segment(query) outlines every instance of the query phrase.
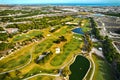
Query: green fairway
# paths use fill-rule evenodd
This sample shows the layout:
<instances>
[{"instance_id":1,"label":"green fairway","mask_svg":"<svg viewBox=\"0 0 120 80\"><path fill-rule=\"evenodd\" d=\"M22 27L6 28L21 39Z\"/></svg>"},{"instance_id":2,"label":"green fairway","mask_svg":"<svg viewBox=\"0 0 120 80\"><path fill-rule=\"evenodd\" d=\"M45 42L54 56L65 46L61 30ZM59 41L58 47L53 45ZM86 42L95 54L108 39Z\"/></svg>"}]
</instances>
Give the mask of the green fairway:
<instances>
[{"instance_id":1,"label":"green fairway","mask_svg":"<svg viewBox=\"0 0 120 80\"><path fill-rule=\"evenodd\" d=\"M11 26L14 27L18 27L18 29L19 29L17 33L12 35L8 38L7 39L9 43L13 43L13 46L11 50L8 55L4 55L7 56L7 57L1 60L0 61L0 72L10 71L12 71L4 74L2 74L0 75L0 79L5 80L20 80L28 78L30 78L30 80L63 80L65 76L69 76L71 70L72 74L70 76L75 76L73 71L71 69L69 70L71 62L72 62L73 58L73 55L77 54L81 54L81 52L84 46L84 34L81 34L73 33L72 30L79 27L80 28L84 31L82 32L86 32L90 31L88 20L87 18L83 19L78 17L72 16L56 16L54 17L46 17L35 19L30 18L31 21L29 22L34 22L35 25L32 24L34 23L27 23ZM89 62L86 58L82 57L83 56L78 56L73 64L71 66L77 62L78 60L79 64L78 63L73 67L77 68L75 70L77 74L77 78L74 78L74 80L77 79L81 80L85 75L89 67ZM60 75L59 77L58 73L61 68L63 68L63 71L62 73L61 71L62 76ZM51 75L57 76L58 75L58 77L51 77ZM41 76L42 73L42 75L46 74L50 74L49 75ZM70 80L72 79L73 80L73 77L70 77ZM63 67L67 67L67 69L66 69ZM69 72L69 75L68 72L66 71L70 71ZM79 59L78 57L79 57L81 58ZM69 65L68 63L69 61Z\"/></svg>"},{"instance_id":2,"label":"green fairway","mask_svg":"<svg viewBox=\"0 0 120 80\"><path fill-rule=\"evenodd\" d=\"M6 71L20 67L23 65L25 65L30 59L30 53L28 52L24 52L24 55L16 56L18 57L8 58L8 60L4 59L0 61L0 72Z\"/></svg>"},{"instance_id":3,"label":"green fairway","mask_svg":"<svg viewBox=\"0 0 120 80\"><path fill-rule=\"evenodd\" d=\"M34 38L35 37L39 35L42 35L42 32L38 30L34 30L30 31L27 33L17 35L12 38L11 42L16 42L23 41Z\"/></svg>"},{"instance_id":4,"label":"green fairway","mask_svg":"<svg viewBox=\"0 0 120 80\"><path fill-rule=\"evenodd\" d=\"M93 80L97 80L95 79L100 80L115 80L114 77L111 67L109 66L107 62L100 58L94 55L93 54L93 59L95 63L95 73L93 79Z\"/></svg>"},{"instance_id":5,"label":"green fairway","mask_svg":"<svg viewBox=\"0 0 120 80\"><path fill-rule=\"evenodd\" d=\"M56 66L58 66L62 64L70 53L72 53L76 50L80 48L81 41L76 39L71 39L71 41L65 44L63 48L63 53L57 55L52 59L51 64L51 65Z\"/></svg>"},{"instance_id":6,"label":"green fairway","mask_svg":"<svg viewBox=\"0 0 120 80\"><path fill-rule=\"evenodd\" d=\"M63 29L59 32L54 34L57 36L61 36L67 33L68 29L69 28L61 28Z\"/></svg>"},{"instance_id":7,"label":"green fairway","mask_svg":"<svg viewBox=\"0 0 120 80\"><path fill-rule=\"evenodd\" d=\"M36 54L41 53L46 50L50 48L53 44L53 39L48 39L39 44L35 46L34 54L35 53Z\"/></svg>"},{"instance_id":8,"label":"green fairway","mask_svg":"<svg viewBox=\"0 0 120 80\"><path fill-rule=\"evenodd\" d=\"M25 73L24 78L26 78L30 76L32 75L30 74L34 75L38 73L40 73L41 69L39 67L35 67L33 68L29 71L30 72L26 74Z\"/></svg>"},{"instance_id":9,"label":"green fairway","mask_svg":"<svg viewBox=\"0 0 120 80\"><path fill-rule=\"evenodd\" d=\"M89 60L82 56L78 55L75 60L73 64L71 64L70 68L71 74L69 78L69 80L82 80L83 78L86 74L90 66L90 64Z\"/></svg>"},{"instance_id":10,"label":"green fairway","mask_svg":"<svg viewBox=\"0 0 120 80\"><path fill-rule=\"evenodd\" d=\"M36 77L35 77L29 80L55 80L55 77L51 76L38 76Z\"/></svg>"},{"instance_id":11,"label":"green fairway","mask_svg":"<svg viewBox=\"0 0 120 80\"><path fill-rule=\"evenodd\" d=\"M82 27L82 30L84 33L90 31L92 29L88 27Z\"/></svg>"}]
</instances>

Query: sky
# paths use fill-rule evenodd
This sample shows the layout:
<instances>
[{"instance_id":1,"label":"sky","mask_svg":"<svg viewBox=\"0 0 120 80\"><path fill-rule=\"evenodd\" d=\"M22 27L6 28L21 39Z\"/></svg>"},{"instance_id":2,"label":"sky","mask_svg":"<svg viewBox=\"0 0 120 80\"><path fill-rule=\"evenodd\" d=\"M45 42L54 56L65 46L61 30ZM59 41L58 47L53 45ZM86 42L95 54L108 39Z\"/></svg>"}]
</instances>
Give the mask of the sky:
<instances>
[{"instance_id":1,"label":"sky","mask_svg":"<svg viewBox=\"0 0 120 80\"><path fill-rule=\"evenodd\" d=\"M84 3L88 4L93 3L101 3L99 4L106 3L117 3L118 4L119 3L120 5L120 0L0 0L0 4L39 4L52 3Z\"/></svg>"}]
</instances>

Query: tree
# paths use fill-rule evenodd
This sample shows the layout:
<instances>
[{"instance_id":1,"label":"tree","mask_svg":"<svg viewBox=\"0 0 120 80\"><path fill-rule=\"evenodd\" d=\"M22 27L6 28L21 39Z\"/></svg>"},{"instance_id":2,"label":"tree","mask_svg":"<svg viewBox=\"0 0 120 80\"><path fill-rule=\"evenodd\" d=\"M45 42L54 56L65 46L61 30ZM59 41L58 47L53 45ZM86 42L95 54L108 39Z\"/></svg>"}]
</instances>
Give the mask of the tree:
<instances>
[{"instance_id":1,"label":"tree","mask_svg":"<svg viewBox=\"0 0 120 80\"><path fill-rule=\"evenodd\" d=\"M103 52L105 56L108 61L109 63L110 61L110 63L114 61L115 55L117 53L115 49L112 44L112 41L107 37L109 36L106 36L104 41L103 42Z\"/></svg>"},{"instance_id":2,"label":"tree","mask_svg":"<svg viewBox=\"0 0 120 80\"><path fill-rule=\"evenodd\" d=\"M88 34L86 32L85 36L85 40L86 40L85 46L88 52L90 52L93 46L93 44Z\"/></svg>"},{"instance_id":3,"label":"tree","mask_svg":"<svg viewBox=\"0 0 120 80\"><path fill-rule=\"evenodd\" d=\"M62 41L66 41L68 40L64 38L66 37L62 36L58 38L60 39L58 40Z\"/></svg>"},{"instance_id":4,"label":"tree","mask_svg":"<svg viewBox=\"0 0 120 80\"><path fill-rule=\"evenodd\" d=\"M93 35L94 33L95 37L96 38L100 40L103 40L103 38L104 37L100 36L99 28L98 30L97 25L93 19L93 18L90 17L90 19L92 30L91 31Z\"/></svg>"},{"instance_id":5,"label":"tree","mask_svg":"<svg viewBox=\"0 0 120 80\"><path fill-rule=\"evenodd\" d=\"M2 17L1 20L1 22L12 22L14 20L13 17Z\"/></svg>"}]
</instances>

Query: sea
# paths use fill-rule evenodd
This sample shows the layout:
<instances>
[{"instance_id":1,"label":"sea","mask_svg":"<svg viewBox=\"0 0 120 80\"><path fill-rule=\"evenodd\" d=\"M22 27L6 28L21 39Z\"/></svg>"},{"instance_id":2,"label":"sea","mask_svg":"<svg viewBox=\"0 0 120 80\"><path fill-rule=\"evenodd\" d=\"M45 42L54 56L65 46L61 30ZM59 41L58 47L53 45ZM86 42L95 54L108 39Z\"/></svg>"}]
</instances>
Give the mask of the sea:
<instances>
[{"instance_id":1,"label":"sea","mask_svg":"<svg viewBox=\"0 0 120 80\"><path fill-rule=\"evenodd\" d=\"M88 4L74 3L53 3L49 4L51 3L47 3L45 4L10 4L13 5L18 5L31 6L109 6L107 7L112 6L120 6L120 3L104 3L100 4L96 3L92 4Z\"/></svg>"},{"instance_id":2,"label":"sea","mask_svg":"<svg viewBox=\"0 0 120 80\"><path fill-rule=\"evenodd\" d=\"M74 3L50 3L52 4L49 3L47 4L19 4L21 5L34 6L49 6L47 5L52 6L120 6L120 3L108 3L98 4L96 3L92 4L88 4Z\"/></svg>"}]
</instances>

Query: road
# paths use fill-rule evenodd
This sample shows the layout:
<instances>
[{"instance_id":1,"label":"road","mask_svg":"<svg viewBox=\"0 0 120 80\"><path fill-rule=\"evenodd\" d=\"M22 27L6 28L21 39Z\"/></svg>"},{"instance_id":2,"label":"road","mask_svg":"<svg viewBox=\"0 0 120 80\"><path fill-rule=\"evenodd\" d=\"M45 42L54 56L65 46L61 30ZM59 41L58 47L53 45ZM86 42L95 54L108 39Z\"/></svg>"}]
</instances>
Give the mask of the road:
<instances>
[{"instance_id":1,"label":"road","mask_svg":"<svg viewBox=\"0 0 120 80\"><path fill-rule=\"evenodd\" d=\"M92 53L94 52L93 48L92 50L89 54L91 62L92 60L93 66L93 70L89 80L92 80L95 72L95 64L92 58Z\"/></svg>"},{"instance_id":2,"label":"road","mask_svg":"<svg viewBox=\"0 0 120 80\"><path fill-rule=\"evenodd\" d=\"M28 80L34 77L42 75L49 76L56 76L57 77L61 75L63 69L67 66L68 66L72 61L73 63L76 58L76 56L73 56L72 58L68 63L61 67L58 74L53 74L41 73L34 75L24 79L22 80Z\"/></svg>"},{"instance_id":3,"label":"road","mask_svg":"<svg viewBox=\"0 0 120 80\"><path fill-rule=\"evenodd\" d=\"M101 57L104 58L103 53L102 55L102 51L97 50L96 48L92 48L92 49L89 53L89 57L93 65L93 66L90 66L90 68L87 73L83 79L84 80L86 80L86 76L87 76L91 68L92 67L93 67L92 73L89 80L93 80L94 75L95 71L95 66L96 66L92 57L93 52L95 55L96 53L96 55Z\"/></svg>"},{"instance_id":4,"label":"road","mask_svg":"<svg viewBox=\"0 0 120 80\"><path fill-rule=\"evenodd\" d=\"M13 24L21 24L30 23L32 21L24 21L20 22L13 22L1 23L0 26L5 27L8 25Z\"/></svg>"},{"instance_id":5,"label":"road","mask_svg":"<svg viewBox=\"0 0 120 80\"><path fill-rule=\"evenodd\" d=\"M120 54L120 51L114 43L113 41L112 43L113 45L119 54Z\"/></svg>"},{"instance_id":6,"label":"road","mask_svg":"<svg viewBox=\"0 0 120 80\"><path fill-rule=\"evenodd\" d=\"M101 28L100 32L101 30L100 34L103 36L108 36L110 38L120 38L117 34L117 36L111 36L115 34L111 33L109 34L106 29L105 27L105 23L102 21L99 22L103 23L102 24L102 26L97 25L99 26L96 28ZM114 43L114 40L112 43L115 48L120 55L120 51ZM115 28L120 28L119 25L118 27L114 27ZM114 28L112 27L114 26L110 27L107 28ZM98 19L95 20L98 21L100 20Z\"/></svg>"},{"instance_id":7,"label":"road","mask_svg":"<svg viewBox=\"0 0 120 80\"><path fill-rule=\"evenodd\" d=\"M57 77L61 75L57 74L51 74L43 73L39 73L41 74L37 74L24 79L22 80L28 80L34 77L39 76L44 76L42 75L47 76L53 76Z\"/></svg>"},{"instance_id":8,"label":"road","mask_svg":"<svg viewBox=\"0 0 120 80\"><path fill-rule=\"evenodd\" d=\"M93 65L93 70L89 80L93 80L94 75L95 71L95 67L96 69L95 65L96 66L92 57L93 52L94 53L99 56L103 58L104 58L104 57L101 51L100 51L95 48L91 48L93 49L89 52L90 60L92 61Z\"/></svg>"}]
</instances>

